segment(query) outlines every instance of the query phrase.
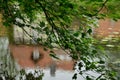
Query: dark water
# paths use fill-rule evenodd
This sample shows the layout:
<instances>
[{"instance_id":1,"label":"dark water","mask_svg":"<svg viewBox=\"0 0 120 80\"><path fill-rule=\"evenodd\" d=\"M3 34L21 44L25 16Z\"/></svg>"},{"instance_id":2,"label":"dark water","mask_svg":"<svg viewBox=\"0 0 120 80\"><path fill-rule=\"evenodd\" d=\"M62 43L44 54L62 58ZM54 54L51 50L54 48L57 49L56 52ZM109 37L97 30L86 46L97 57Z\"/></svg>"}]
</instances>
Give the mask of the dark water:
<instances>
[{"instance_id":1,"label":"dark water","mask_svg":"<svg viewBox=\"0 0 120 80\"><path fill-rule=\"evenodd\" d=\"M2 71L7 70L9 74L11 74L13 77L17 72L18 68L19 70L19 65L18 67L17 63L14 63L12 62L13 60L10 54L9 45L8 47L9 43L8 38L6 37L0 37L0 64L6 64L7 66L7 68L4 68L4 66L0 66L0 71ZM56 65L56 63L51 63L50 66L43 69L42 68L44 75L43 80L72 80L72 78L73 74L77 71L70 70L72 69L68 70L70 69L66 70L61 68L58 68ZM117 71L118 71L118 78L120 74L120 72L119 74L120 70L120 50L118 49L114 49L116 48L112 49L108 48L108 50L106 47L105 51L106 55L107 53L110 58L108 60L108 66ZM71 59L65 55L61 55L59 56L62 60L67 59L69 61L71 61ZM34 69L30 68L26 69L26 72L34 72ZM99 74L89 71L88 73L97 76L95 77L99 76ZM78 76L78 79L76 80L85 80L82 76ZM118 79L120 79L119 77Z\"/></svg>"}]
</instances>

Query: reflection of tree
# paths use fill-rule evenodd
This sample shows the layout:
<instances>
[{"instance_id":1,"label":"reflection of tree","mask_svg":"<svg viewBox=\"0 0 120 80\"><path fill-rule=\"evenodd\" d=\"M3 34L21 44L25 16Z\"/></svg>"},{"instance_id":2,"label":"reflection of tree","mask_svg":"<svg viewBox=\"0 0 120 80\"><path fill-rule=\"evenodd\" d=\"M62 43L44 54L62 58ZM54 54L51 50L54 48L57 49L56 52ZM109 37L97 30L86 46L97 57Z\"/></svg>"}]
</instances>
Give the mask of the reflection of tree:
<instances>
[{"instance_id":1,"label":"reflection of tree","mask_svg":"<svg viewBox=\"0 0 120 80\"><path fill-rule=\"evenodd\" d=\"M32 60L36 63L37 63L41 56L40 55L38 48L35 48L32 53Z\"/></svg>"},{"instance_id":2,"label":"reflection of tree","mask_svg":"<svg viewBox=\"0 0 120 80\"><path fill-rule=\"evenodd\" d=\"M56 66L55 62L52 62L50 65L50 75L54 77L55 75L56 70Z\"/></svg>"},{"instance_id":3,"label":"reflection of tree","mask_svg":"<svg viewBox=\"0 0 120 80\"><path fill-rule=\"evenodd\" d=\"M6 78L10 76L14 78L17 72L17 69L15 64L10 54L10 52L8 48L8 43L9 45L8 38L4 37L1 37L0 40L0 77L4 76L2 77ZM0 78L0 80L1 80L1 79Z\"/></svg>"}]
</instances>

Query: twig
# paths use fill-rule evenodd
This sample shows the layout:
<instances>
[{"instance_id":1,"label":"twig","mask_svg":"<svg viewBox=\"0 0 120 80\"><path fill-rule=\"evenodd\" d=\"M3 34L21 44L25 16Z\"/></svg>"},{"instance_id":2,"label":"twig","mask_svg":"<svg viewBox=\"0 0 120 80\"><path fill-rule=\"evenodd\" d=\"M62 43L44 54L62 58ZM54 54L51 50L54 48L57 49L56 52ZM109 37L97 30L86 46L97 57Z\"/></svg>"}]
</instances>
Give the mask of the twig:
<instances>
[{"instance_id":1,"label":"twig","mask_svg":"<svg viewBox=\"0 0 120 80\"><path fill-rule=\"evenodd\" d=\"M36 0L37 4L38 2L39 4L43 10L45 14L46 18L48 22L52 27L52 30L55 37L58 42L58 43L61 48L62 49L68 54L70 54L66 51L65 50L61 45L58 39L57 38L56 34L55 33L54 28L57 32L58 29L57 29L55 24L54 23L50 18L50 16L47 12L46 10L41 3Z\"/></svg>"},{"instance_id":2,"label":"twig","mask_svg":"<svg viewBox=\"0 0 120 80\"><path fill-rule=\"evenodd\" d=\"M102 5L102 7L92 16L96 16L104 7L108 1L109 0L106 0Z\"/></svg>"},{"instance_id":3,"label":"twig","mask_svg":"<svg viewBox=\"0 0 120 80\"><path fill-rule=\"evenodd\" d=\"M105 74L101 74L98 78L95 79L97 80L101 78L99 77L101 77Z\"/></svg>"}]
</instances>

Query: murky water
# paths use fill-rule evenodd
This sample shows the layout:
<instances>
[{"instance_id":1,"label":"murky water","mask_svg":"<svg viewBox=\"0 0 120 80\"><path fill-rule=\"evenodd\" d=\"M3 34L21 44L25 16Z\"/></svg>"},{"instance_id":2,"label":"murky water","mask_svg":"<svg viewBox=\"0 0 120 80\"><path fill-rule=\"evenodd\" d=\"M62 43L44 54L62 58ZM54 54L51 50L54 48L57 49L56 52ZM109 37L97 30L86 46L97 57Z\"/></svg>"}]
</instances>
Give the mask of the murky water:
<instances>
[{"instance_id":1,"label":"murky water","mask_svg":"<svg viewBox=\"0 0 120 80\"><path fill-rule=\"evenodd\" d=\"M60 54L63 52L61 51L55 51L59 54L57 56L61 58L61 61L55 60L50 57L49 54L44 51L40 48L39 49L44 55L44 57L37 62L37 64L32 61L30 57L32 55L30 54L33 49L34 51L34 47L32 46L12 46L12 49L11 46L9 46L8 38L6 37L0 37L0 64L4 64L8 66L6 69L7 69L9 74L13 73L12 75L16 74L17 71L16 64L15 65L12 61L14 60L12 58L13 56L15 61L16 59L16 61L20 66L25 68L29 67L29 69L27 69L27 72L33 72L35 67L38 66L39 66L40 69L43 69L44 75L43 80L72 80L72 77L74 73L73 68L73 63L71 58L64 54ZM109 59L109 63L114 65L111 65L109 66L114 68L112 69L116 69L120 70L120 50L116 49L118 50L107 50L106 48L106 52L111 58ZM78 76L78 79L76 80L85 80L82 76ZM92 72L87 72L96 76L98 76L100 75ZM0 71L4 71L4 66L0 66ZM9 53L12 52L11 54ZM11 52L10 50L11 48ZM11 55L12 53L12 56Z\"/></svg>"}]
</instances>

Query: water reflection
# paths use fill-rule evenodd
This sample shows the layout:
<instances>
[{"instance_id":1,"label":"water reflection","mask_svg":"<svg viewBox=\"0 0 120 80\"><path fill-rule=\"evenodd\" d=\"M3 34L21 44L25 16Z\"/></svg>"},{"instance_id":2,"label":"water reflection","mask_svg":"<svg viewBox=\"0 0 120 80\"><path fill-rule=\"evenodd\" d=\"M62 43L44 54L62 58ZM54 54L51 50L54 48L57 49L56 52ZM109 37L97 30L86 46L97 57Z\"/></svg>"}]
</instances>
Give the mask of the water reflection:
<instances>
[{"instance_id":1,"label":"water reflection","mask_svg":"<svg viewBox=\"0 0 120 80\"><path fill-rule=\"evenodd\" d=\"M37 47L36 49L34 49L31 56L33 61L36 63L37 63L41 56L39 51Z\"/></svg>"},{"instance_id":2,"label":"water reflection","mask_svg":"<svg viewBox=\"0 0 120 80\"><path fill-rule=\"evenodd\" d=\"M9 71L8 72L8 74L13 75L17 73L17 69L12 60L13 60L11 56L12 55L13 57L21 67L22 68L28 68L29 66L29 70L30 70L34 71L34 67L35 69L37 65L38 66L42 69L45 74L43 78L43 80L72 80L72 77L74 73L73 68L73 64L74 64L72 60L69 56L64 53L64 51L60 50L56 50L55 52L60 59L61 59L60 61L58 60L52 59L49 55L49 51L45 51L42 47L38 47L38 49L41 55L45 55L42 58L37 61L37 63L34 63L34 62L31 58L32 53L35 48L34 46L18 45L9 45L9 42L7 37L0 37L0 63L1 67L0 65L0 73L5 70ZM120 76L120 50L107 50L106 48L106 54L107 52L110 57L111 57L109 61L108 62L109 67L113 68L114 70L118 71L118 80L120 79L119 74ZM86 80L83 77L79 76L77 80ZM98 75L91 72L88 73L92 74L98 76ZM1 65L4 63L5 65ZM6 69L5 66L6 65L7 67ZM11 51L11 55L10 53Z\"/></svg>"},{"instance_id":3,"label":"water reflection","mask_svg":"<svg viewBox=\"0 0 120 80\"><path fill-rule=\"evenodd\" d=\"M55 77L56 67L56 63L54 62L53 61L50 65L50 75L53 77Z\"/></svg>"},{"instance_id":4,"label":"water reflection","mask_svg":"<svg viewBox=\"0 0 120 80\"><path fill-rule=\"evenodd\" d=\"M12 77L16 75L17 71L17 64L15 63L14 62L11 56L9 48L9 42L7 37L0 37L0 77L3 77L4 80L7 75L11 75Z\"/></svg>"},{"instance_id":5,"label":"water reflection","mask_svg":"<svg viewBox=\"0 0 120 80\"><path fill-rule=\"evenodd\" d=\"M49 51L45 51L42 47L37 47L41 55L43 55L43 57L36 62L38 63L34 63L34 62L31 58L31 56L34 49L35 51L35 47L34 46L18 45L10 45L10 47L12 54L14 58L22 68L29 68L30 71L30 68L34 70L34 68L38 67L42 69L43 69L44 73L45 73L45 75L43 79L44 80L56 80L54 79L58 80L61 79L61 80L65 80L68 79L66 80L70 79L69 80L71 79L72 80L72 75L74 74L73 71L73 64L74 64L72 60L68 55L64 54L64 51L60 50L55 50L55 52L59 58L59 55L61 60L57 60L50 57L49 54L50 52ZM59 79L57 79L55 78L58 78L59 76ZM62 78L64 78L66 79L62 79ZM64 72L65 74L62 73ZM68 76L71 75L70 77ZM48 77L49 75L49 79Z\"/></svg>"},{"instance_id":6,"label":"water reflection","mask_svg":"<svg viewBox=\"0 0 120 80\"><path fill-rule=\"evenodd\" d=\"M21 65L21 67L25 68L29 67L30 68L35 68L36 66L36 65L40 67L44 71L45 75L43 78L43 80L72 80L72 77L74 73L73 68L73 63L72 59L61 50L56 50L55 53L56 53L58 57L60 57L61 60L60 61L58 60L52 59L49 55L49 51L45 51L42 47L38 47L39 51L42 55L44 55L42 59L40 59L35 65L34 63L30 58L31 53L34 49L34 46L16 45L18 46L15 45L11 45L13 46L10 46L12 54L17 62ZM106 50L106 54L107 52L111 58L108 62L108 63L110 62L117 61L115 60L119 59L119 55L120 55L118 52L120 51L115 51L111 50L110 52L110 50ZM88 71L90 72L87 73L92 74L96 76L99 76L99 74ZM86 80L81 76L79 76L77 80Z\"/></svg>"},{"instance_id":7,"label":"water reflection","mask_svg":"<svg viewBox=\"0 0 120 80\"><path fill-rule=\"evenodd\" d=\"M120 49L114 48L106 48L106 50L105 48L106 52L110 58L109 57L108 63L108 67L109 67L113 70L117 72L117 74L118 80L120 80Z\"/></svg>"}]
</instances>

